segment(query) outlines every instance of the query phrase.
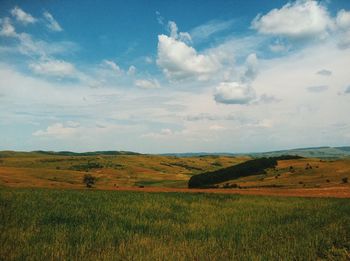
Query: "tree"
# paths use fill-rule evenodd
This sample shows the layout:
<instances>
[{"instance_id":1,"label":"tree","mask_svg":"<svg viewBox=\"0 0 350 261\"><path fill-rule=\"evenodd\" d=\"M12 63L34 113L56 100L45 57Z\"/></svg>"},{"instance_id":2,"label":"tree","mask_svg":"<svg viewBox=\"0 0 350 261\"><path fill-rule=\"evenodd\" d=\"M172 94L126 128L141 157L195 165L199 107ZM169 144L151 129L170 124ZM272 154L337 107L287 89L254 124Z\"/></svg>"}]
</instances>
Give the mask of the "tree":
<instances>
[{"instance_id":1,"label":"tree","mask_svg":"<svg viewBox=\"0 0 350 261\"><path fill-rule=\"evenodd\" d=\"M93 176L90 174L85 174L83 180L83 181L86 185L88 188L92 188L92 187L96 182L97 178Z\"/></svg>"}]
</instances>

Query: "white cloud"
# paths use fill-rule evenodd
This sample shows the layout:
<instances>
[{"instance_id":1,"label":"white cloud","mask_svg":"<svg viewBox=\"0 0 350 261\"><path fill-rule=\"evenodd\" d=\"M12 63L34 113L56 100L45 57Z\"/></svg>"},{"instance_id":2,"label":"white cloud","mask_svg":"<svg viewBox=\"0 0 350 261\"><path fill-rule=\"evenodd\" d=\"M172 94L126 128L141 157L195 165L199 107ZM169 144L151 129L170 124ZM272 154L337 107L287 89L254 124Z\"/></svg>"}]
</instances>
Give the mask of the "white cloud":
<instances>
[{"instance_id":1,"label":"white cloud","mask_svg":"<svg viewBox=\"0 0 350 261\"><path fill-rule=\"evenodd\" d=\"M265 15L258 15L252 22L252 28L256 29L259 33L273 35L279 35L291 38L305 38L321 36L322 37L327 33L327 29L332 28L333 23L326 8L322 4L315 1L298 0L292 3L288 3L280 9L274 9Z\"/></svg>"},{"instance_id":2,"label":"white cloud","mask_svg":"<svg viewBox=\"0 0 350 261\"><path fill-rule=\"evenodd\" d=\"M59 32L63 31L62 27L59 24L49 12L45 11L43 14L44 17L46 21L46 27L52 31Z\"/></svg>"},{"instance_id":3,"label":"white cloud","mask_svg":"<svg viewBox=\"0 0 350 261\"><path fill-rule=\"evenodd\" d=\"M342 29L346 29L350 28L350 12L343 9L337 13L336 22L337 26L341 28Z\"/></svg>"},{"instance_id":4,"label":"white cloud","mask_svg":"<svg viewBox=\"0 0 350 261\"><path fill-rule=\"evenodd\" d=\"M17 37L17 34L14 27L11 23L10 19L7 16L6 18L0 19L1 28L0 32L0 36L11 37Z\"/></svg>"},{"instance_id":5,"label":"white cloud","mask_svg":"<svg viewBox=\"0 0 350 261\"><path fill-rule=\"evenodd\" d=\"M156 17L158 24L163 25L164 25L164 17L162 17L159 11L157 11L155 12L156 16Z\"/></svg>"},{"instance_id":6,"label":"white cloud","mask_svg":"<svg viewBox=\"0 0 350 261\"><path fill-rule=\"evenodd\" d=\"M11 11L12 16L14 16L16 20L24 24L25 25L34 23L38 20L35 18L30 14L23 11L23 10L16 6Z\"/></svg>"},{"instance_id":7,"label":"white cloud","mask_svg":"<svg viewBox=\"0 0 350 261\"><path fill-rule=\"evenodd\" d=\"M349 31L343 32L340 37L338 44L338 47L342 49L345 49L350 47L350 29Z\"/></svg>"},{"instance_id":8,"label":"white cloud","mask_svg":"<svg viewBox=\"0 0 350 261\"><path fill-rule=\"evenodd\" d=\"M182 80L188 78L195 77L200 80L206 80L210 74L212 74L220 68L220 64L212 56L201 54L197 54L196 50L185 43L168 36L164 35L158 35L158 56L157 63L162 69L167 78L171 80Z\"/></svg>"},{"instance_id":9,"label":"white cloud","mask_svg":"<svg viewBox=\"0 0 350 261\"><path fill-rule=\"evenodd\" d=\"M45 61L34 63L29 64L29 67L34 73L46 76L63 77L71 77L75 78L77 76L77 72L75 66L72 64L68 62L60 60L49 60Z\"/></svg>"},{"instance_id":10,"label":"white cloud","mask_svg":"<svg viewBox=\"0 0 350 261\"><path fill-rule=\"evenodd\" d=\"M191 43L192 40L190 34L186 32L178 32L178 28L175 22L171 21L169 21L168 24L168 28L170 32L170 37L177 40L187 43Z\"/></svg>"},{"instance_id":11,"label":"white cloud","mask_svg":"<svg viewBox=\"0 0 350 261\"><path fill-rule=\"evenodd\" d=\"M132 65L131 65L128 70L127 73L129 76L135 75L136 71L136 67Z\"/></svg>"},{"instance_id":12,"label":"white cloud","mask_svg":"<svg viewBox=\"0 0 350 261\"><path fill-rule=\"evenodd\" d=\"M153 63L153 59L151 57L147 56L145 58L145 62L148 64L152 64Z\"/></svg>"},{"instance_id":13,"label":"white cloud","mask_svg":"<svg viewBox=\"0 0 350 261\"><path fill-rule=\"evenodd\" d=\"M243 78L243 82L249 82L253 81L256 77L258 73L258 61L257 57L255 53L253 53L249 55L248 56L245 63L245 68L246 66L245 72Z\"/></svg>"},{"instance_id":14,"label":"white cloud","mask_svg":"<svg viewBox=\"0 0 350 261\"><path fill-rule=\"evenodd\" d=\"M190 34L194 42L201 42L208 39L209 38L213 35L220 32L227 30L233 25L233 20L225 21L221 21L213 20L201 25L194 28L190 31Z\"/></svg>"},{"instance_id":15,"label":"white cloud","mask_svg":"<svg viewBox=\"0 0 350 261\"><path fill-rule=\"evenodd\" d=\"M40 130L36 131L32 134L33 136L44 137L51 137L61 139L68 138L78 133L78 128L80 124L79 123L69 122L65 123L67 124L59 123L55 123L51 125L48 126L46 130Z\"/></svg>"},{"instance_id":16,"label":"white cloud","mask_svg":"<svg viewBox=\"0 0 350 261\"><path fill-rule=\"evenodd\" d=\"M171 136L175 134L171 129L167 128L164 128L162 129L158 132L152 132L141 135L141 137L148 138L159 138Z\"/></svg>"},{"instance_id":17,"label":"white cloud","mask_svg":"<svg viewBox=\"0 0 350 261\"><path fill-rule=\"evenodd\" d=\"M218 86L216 87L214 97L215 101L219 103L228 104L247 104L251 102L255 97L255 93L253 89L251 87L235 82L223 82Z\"/></svg>"},{"instance_id":18,"label":"white cloud","mask_svg":"<svg viewBox=\"0 0 350 261\"><path fill-rule=\"evenodd\" d=\"M280 40L280 39L276 39L274 43L269 45L269 49L273 52L278 53L289 51L291 47L286 43Z\"/></svg>"},{"instance_id":19,"label":"white cloud","mask_svg":"<svg viewBox=\"0 0 350 261\"><path fill-rule=\"evenodd\" d=\"M116 73L118 73L118 74L122 72L122 70L120 68L114 61L108 60L104 59L106 60L103 60L102 65L105 66L110 69Z\"/></svg>"},{"instance_id":20,"label":"white cloud","mask_svg":"<svg viewBox=\"0 0 350 261\"><path fill-rule=\"evenodd\" d=\"M138 79L140 80L136 80L135 83L136 86L143 89L153 89L160 88L160 86L159 82L155 79L149 79L151 80L143 79Z\"/></svg>"},{"instance_id":21,"label":"white cloud","mask_svg":"<svg viewBox=\"0 0 350 261\"><path fill-rule=\"evenodd\" d=\"M227 129L223 126L219 125L215 124L216 125L212 125L208 128L211 130L218 131Z\"/></svg>"},{"instance_id":22,"label":"white cloud","mask_svg":"<svg viewBox=\"0 0 350 261\"><path fill-rule=\"evenodd\" d=\"M286 49L285 45L281 44L273 44L269 46L269 47L272 52L277 52L275 53L279 52L282 52L286 50Z\"/></svg>"}]
</instances>

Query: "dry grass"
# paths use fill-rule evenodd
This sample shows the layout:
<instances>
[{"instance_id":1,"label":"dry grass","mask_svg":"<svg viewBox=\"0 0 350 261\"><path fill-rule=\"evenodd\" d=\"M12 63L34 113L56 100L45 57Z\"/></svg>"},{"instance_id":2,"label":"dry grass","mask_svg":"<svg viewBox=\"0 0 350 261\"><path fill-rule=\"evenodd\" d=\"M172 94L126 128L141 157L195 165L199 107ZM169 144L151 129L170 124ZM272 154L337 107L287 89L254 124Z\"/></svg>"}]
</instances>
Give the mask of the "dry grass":
<instances>
[{"instance_id":1,"label":"dry grass","mask_svg":"<svg viewBox=\"0 0 350 261\"><path fill-rule=\"evenodd\" d=\"M289 188L319 188L344 187L350 187L349 184L343 184L342 178L346 177L350 177L350 159L346 159L327 161L325 160L313 159L307 158L309 159L287 160L278 161L278 167L274 170L268 170L266 174L240 178L235 180L229 181L228 183L238 185L245 188L266 187ZM307 168L307 166L311 166L311 168Z\"/></svg>"},{"instance_id":2,"label":"dry grass","mask_svg":"<svg viewBox=\"0 0 350 261\"><path fill-rule=\"evenodd\" d=\"M18 154L14 153L7 157L0 158L0 186L13 187L37 187L60 188L83 188L82 180L85 173L90 173L98 178L97 187L100 189L109 189L121 186L134 186L187 187L187 182L190 176L204 171L217 169L239 163L244 161L248 158L240 158L220 156L191 157L178 158L169 156L139 155L97 156L76 156L72 157L68 156L57 156L34 154ZM85 166L89 162L99 163L104 168L93 168L86 170L77 171L75 166Z\"/></svg>"}]
</instances>

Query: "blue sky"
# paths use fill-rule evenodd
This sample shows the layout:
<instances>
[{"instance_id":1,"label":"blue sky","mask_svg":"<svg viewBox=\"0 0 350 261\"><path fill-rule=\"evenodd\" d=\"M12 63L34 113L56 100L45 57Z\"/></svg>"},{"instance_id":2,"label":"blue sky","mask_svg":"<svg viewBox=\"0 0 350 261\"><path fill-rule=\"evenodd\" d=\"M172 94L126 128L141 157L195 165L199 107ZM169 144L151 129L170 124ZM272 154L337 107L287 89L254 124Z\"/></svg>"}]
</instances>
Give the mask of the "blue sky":
<instances>
[{"instance_id":1,"label":"blue sky","mask_svg":"<svg viewBox=\"0 0 350 261\"><path fill-rule=\"evenodd\" d=\"M350 145L350 124L348 115L350 98L350 77L348 71L350 64L350 1L247 1L203 1L129 1L125 3L118 1L52 1L2 1L0 7L0 150L65 150L80 151L103 150L128 150L150 153L201 151L215 152L236 152L263 151L296 147L328 145Z\"/></svg>"}]
</instances>

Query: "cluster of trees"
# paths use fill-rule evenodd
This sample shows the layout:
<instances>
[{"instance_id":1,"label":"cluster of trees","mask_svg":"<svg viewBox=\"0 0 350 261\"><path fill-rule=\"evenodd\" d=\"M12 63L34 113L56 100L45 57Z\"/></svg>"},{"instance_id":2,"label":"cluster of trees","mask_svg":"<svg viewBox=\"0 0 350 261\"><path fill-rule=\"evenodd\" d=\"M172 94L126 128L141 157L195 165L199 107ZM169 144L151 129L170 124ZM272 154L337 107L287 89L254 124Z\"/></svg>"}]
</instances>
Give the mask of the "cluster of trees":
<instances>
[{"instance_id":1,"label":"cluster of trees","mask_svg":"<svg viewBox=\"0 0 350 261\"><path fill-rule=\"evenodd\" d=\"M265 173L265 170L269 168L273 168L277 165L277 161L279 160L298 159L303 157L298 156L286 155L277 157L261 158L254 159L236 165L211 172L208 172L192 176L188 183L188 188L205 188L214 187L214 185L223 182L242 177L256 175Z\"/></svg>"}]
</instances>

